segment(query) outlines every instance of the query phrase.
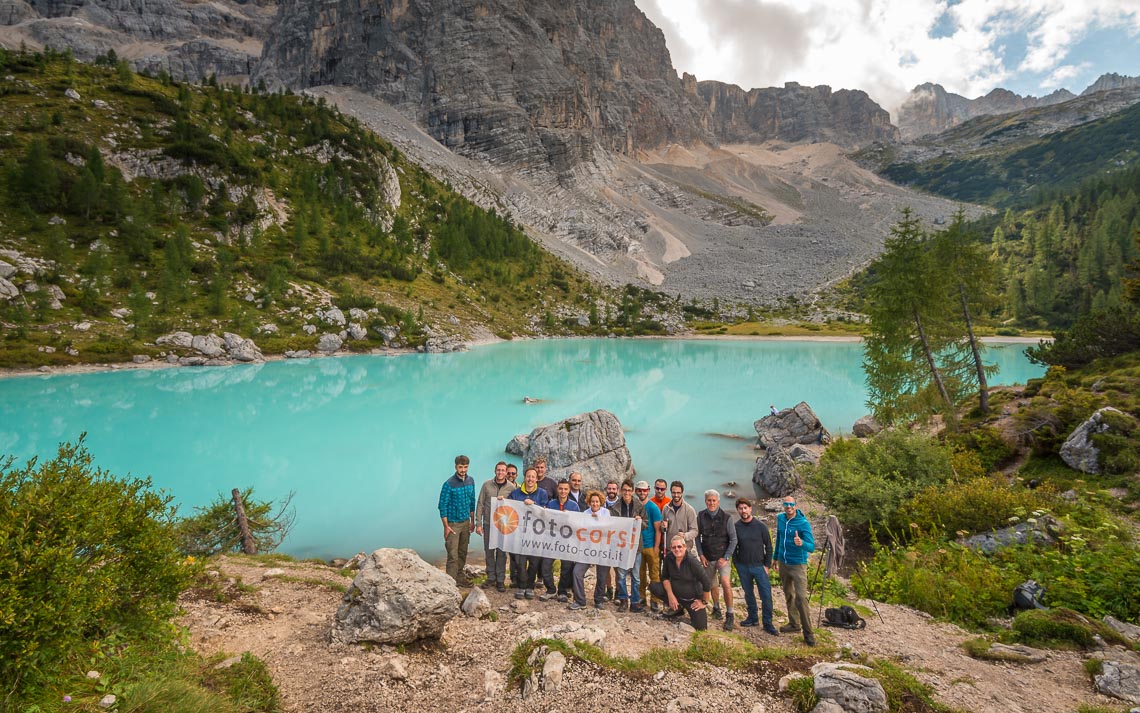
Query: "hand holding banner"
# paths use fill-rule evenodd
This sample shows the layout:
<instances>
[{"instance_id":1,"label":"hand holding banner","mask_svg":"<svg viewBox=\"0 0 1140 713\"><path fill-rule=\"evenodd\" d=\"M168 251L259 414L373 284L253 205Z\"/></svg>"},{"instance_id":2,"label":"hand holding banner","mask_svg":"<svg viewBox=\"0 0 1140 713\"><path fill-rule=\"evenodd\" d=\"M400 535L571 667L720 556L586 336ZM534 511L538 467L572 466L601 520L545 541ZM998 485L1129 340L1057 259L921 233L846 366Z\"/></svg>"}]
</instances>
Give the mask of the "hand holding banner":
<instances>
[{"instance_id":1,"label":"hand holding banner","mask_svg":"<svg viewBox=\"0 0 1140 713\"><path fill-rule=\"evenodd\" d=\"M597 518L588 511L584 513L569 512L527 505L514 500L498 500L492 506L492 527L488 528L490 547L517 554L537 556L629 569L634 566L640 546L641 524L634 518L607 517Z\"/></svg>"}]
</instances>

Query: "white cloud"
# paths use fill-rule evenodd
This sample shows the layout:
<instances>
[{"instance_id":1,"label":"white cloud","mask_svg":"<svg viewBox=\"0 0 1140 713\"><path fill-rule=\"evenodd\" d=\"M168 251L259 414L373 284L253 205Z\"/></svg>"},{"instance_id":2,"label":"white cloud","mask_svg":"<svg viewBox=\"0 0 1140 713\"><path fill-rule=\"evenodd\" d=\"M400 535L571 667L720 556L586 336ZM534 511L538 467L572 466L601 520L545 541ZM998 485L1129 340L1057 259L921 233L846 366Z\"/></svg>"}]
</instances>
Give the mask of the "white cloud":
<instances>
[{"instance_id":1,"label":"white cloud","mask_svg":"<svg viewBox=\"0 0 1140 713\"><path fill-rule=\"evenodd\" d=\"M699 79L717 79L746 87L781 86L785 81L863 89L888 109L895 109L914 85L930 81L969 97L979 96L1011 79L1025 75L1041 76L1042 87L1054 88L1088 67L1069 58L1070 49L1093 29L1116 28L1140 34L1140 0L937 0L637 0L639 6L664 32L678 70L696 74Z\"/></svg>"},{"instance_id":2,"label":"white cloud","mask_svg":"<svg viewBox=\"0 0 1140 713\"><path fill-rule=\"evenodd\" d=\"M1055 68L1039 85L1043 91L1051 91L1063 87L1065 82L1083 73L1091 68L1091 63L1085 62L1076 65L1072 64L1062 65Z\"/></svg>"}]
</instances>

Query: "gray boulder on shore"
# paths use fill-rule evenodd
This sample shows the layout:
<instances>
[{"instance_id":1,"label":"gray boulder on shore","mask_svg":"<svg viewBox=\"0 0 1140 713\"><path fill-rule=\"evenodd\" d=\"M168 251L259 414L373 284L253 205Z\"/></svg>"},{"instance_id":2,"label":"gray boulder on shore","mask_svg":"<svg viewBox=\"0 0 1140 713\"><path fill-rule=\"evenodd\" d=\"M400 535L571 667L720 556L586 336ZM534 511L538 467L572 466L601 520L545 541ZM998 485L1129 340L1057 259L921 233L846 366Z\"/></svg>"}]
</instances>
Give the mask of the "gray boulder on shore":
<instances>
[{"instance_id":1,"label":"gray boulder on shore","mask_svg":"<svg viewBox=\"0 0 1140 713\"><path fill-rule=\"evenodd\" d=\"M460 593L451 577L422 559L411 549L381 548L370 554L347 590L337 611L331 633L332 641L348 643L402 644L425 638L438 639L447 623L460 612Z\"/></svg>"},{"instance_id":2,"label":"gray boulder on shore","mask_svg":"<svg viewBox=\"0 0 1140 713\"><path fill-rule=\"evenodd\" d=\"M796 470L796 465L789 453L779 445L774 445L767 449L763 457L757 458L752 480L758 486L762 496L769 497L781 498L794 492L799 485L799 480Z\"/></svg>"},{"instance_id":3,"label":"gray boulder on shore","mask_svg":"<svg viewBox=\"0 0 1140 713\"><path fill-rule=\"evenodd\" d=\"M607 481L614 479L620 481L636 475L621 425L616 416L609 411L597 410L592 412L577 415L555 423L536 428L527 436L516 436L507 447L508 453L525 447L522 457L528 465L541 455L547 459L548 475L556 480L566 477L572 472L581 472L586 489L601 489Z\"/></svg>"}]
</instances>

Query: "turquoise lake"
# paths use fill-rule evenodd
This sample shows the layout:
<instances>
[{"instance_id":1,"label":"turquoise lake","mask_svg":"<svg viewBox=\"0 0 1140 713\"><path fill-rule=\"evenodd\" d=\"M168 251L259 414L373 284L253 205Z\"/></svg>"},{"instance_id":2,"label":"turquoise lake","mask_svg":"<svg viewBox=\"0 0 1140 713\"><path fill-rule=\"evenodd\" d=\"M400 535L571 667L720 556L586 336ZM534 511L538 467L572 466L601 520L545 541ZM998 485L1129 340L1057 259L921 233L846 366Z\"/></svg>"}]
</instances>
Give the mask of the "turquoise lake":
<instances>
[{"instance_id":1,"label":"turquoise lake","mask_svg":"<svg viewBox=\"0 0 1140 713\"><path fill-rule=\"evenodd\" d=\"M468 454L477 486L491 475L497 460L519 461L502 450L515 433L601 407L619 416L640 478L682 479L691 495L736 480L740 494L748 493L755 456L753 421L768 413L769 403L784 409L806 400L833 434L848 433L854 420L866 413L861 344L853 342L588 339L524 341L483 346L459 354L344 357L215 368L129 370L0 379L0 454L15 455L21 464L30 456L53 457L58 444L85 433L96 464L119 475L147 476L174 496L184 514L237 487L253 486L258 499L277 499L295 490L296 524L282 550L299 557L345 556L383 546L416 548L424 557L438 558L443 551L436 499L458 453ZM1022 383L1044 372L1023 356L1024 344L991 345L986 356L1001 369L991 383ZM482 541L473 536L472 553L481 556ZM543 401L524 405L523 396Z\"/></svg>"}]
</instances>

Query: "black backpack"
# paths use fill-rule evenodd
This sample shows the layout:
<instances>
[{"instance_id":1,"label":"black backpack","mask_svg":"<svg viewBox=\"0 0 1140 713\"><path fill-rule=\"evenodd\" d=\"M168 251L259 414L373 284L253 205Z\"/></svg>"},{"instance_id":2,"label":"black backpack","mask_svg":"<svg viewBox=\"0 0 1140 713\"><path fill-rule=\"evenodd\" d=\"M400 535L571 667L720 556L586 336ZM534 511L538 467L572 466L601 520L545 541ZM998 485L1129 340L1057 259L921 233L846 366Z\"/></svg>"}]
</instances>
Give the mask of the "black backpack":
<instances>
[{"instance_id":1,"label":"black backpack","mask_svg":"<svg viewBox=\"0 0 1140 713\"><path fill-rule=\"evenodd\" d=\"M1048 609L1042 602L1046 592L1045 588L1034 580L1028 580L1014 588L1013 603L1009 608L1009 613L1012 614L1022 610L1041 609Z\"/></svg>"},{"instance_id":2,"label":"black backpack","mask_svg":"<svg viewBox=\"0 0 1140 713\"><path fill-rule=\"evenodd\" d=\"M855 609L848 605L844 605L838 608L829 608L825 609L824 614L825 619L823 623L825 626L852 629L860 629L865 628L866 624L865 620L861 618Z\"/></svg>"}]
</instances>

